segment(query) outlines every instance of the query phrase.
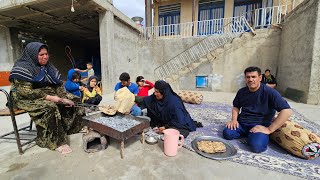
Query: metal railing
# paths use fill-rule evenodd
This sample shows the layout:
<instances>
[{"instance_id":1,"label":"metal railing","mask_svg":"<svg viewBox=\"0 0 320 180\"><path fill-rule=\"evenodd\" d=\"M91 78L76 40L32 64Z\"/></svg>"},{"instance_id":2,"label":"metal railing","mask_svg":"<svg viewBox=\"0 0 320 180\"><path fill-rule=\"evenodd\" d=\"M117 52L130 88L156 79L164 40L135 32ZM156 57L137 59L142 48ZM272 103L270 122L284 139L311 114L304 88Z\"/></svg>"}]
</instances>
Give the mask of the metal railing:
<instances>
[{"instance_id":1,"label":"metal railing","mask_svg":"<svg viewBox=\"0 0 320 180\"><path fill-rule=\"evenodd\" d=\"M207 36L203 39L191 47L182 52L166 62L155 69L154 74L156 79L163 79L178 72L189 65L198 60L209 52L210 52L230 41L234 38L239 36L246 30L244 29L249 29L249 25L245 17L241 16L242 17L224 18L221 21L223 25L219 26L220 28L215 30L213 34L209 36Z\"/></svg>"},{"instance_id":2,"label":"metal railing","mask_svg":"<svg viewBox=\"0 0 320 180\"><path fill-rule=\"evenodd\" d=\"M228 18L216 19L200 21L191 22L176 24L157 26L143 28L143 31L140 37L144 40L153 40L163 39L182 38L204 36L215 34L224 33L219 31L222 27L234 18L238 18L234 17L232 18ZM282 5L280 6L276 6L256 9L245 13L238 17L240 17L244 16L252 27L255 29L258 28L268 28L272 25L281 24L285 16L288 12L288 5Z\"/></svg>"},{"instance_id":3,"label":"metal railing","mask_svg":"<svg viewBox=\"0 0 320 180\"><path fill-rule=\"evenodd\" d=\"M147 27L143 29L142 37L144 40L148 40L153 39L153 40L162 39L183 38L198 36L205 36L215 34L219 34L224 33L224 29L221 28L227 24L240 17L232 17L230 18L213 19L211 20L199 21L177 24L175 24L159 26Z\"/></svg>"},{"instance_id":4,"label":"metal railing","mask_svg":"<svg viewBox=\"0 0 320 180\"><path fill-rule=\"evenodd\" d=\"M281 24L285 17L288 12L288 5L280 5L282 6L277 6L261 8L246 12L247 13L242 14L242 16L246 17L246 18L248 22L254 29L261 28L268 28L272 25L276 25Z\"/></svg>"}]
</instances>

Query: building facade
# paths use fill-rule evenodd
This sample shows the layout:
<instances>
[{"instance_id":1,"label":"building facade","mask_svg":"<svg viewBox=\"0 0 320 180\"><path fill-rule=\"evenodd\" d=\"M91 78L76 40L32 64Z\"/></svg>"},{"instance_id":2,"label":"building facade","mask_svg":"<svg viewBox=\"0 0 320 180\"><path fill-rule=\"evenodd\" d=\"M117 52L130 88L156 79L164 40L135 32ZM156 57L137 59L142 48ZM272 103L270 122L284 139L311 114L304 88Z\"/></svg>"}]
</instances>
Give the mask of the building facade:
<instances>
[{"instance_id":1,"label":"building facade","mask_svg":"<svg viewBox=\"0 0 320 180\"><path fill-rule=\"evenodd\" d=\"M256 9L275 6L287 5L291 6L296 6L302 2L302 0L155 0L153 3L154 16L153 21L153 26L158 26L191 22L233 17L241 15Z\"/></svg>"}]
</instances>

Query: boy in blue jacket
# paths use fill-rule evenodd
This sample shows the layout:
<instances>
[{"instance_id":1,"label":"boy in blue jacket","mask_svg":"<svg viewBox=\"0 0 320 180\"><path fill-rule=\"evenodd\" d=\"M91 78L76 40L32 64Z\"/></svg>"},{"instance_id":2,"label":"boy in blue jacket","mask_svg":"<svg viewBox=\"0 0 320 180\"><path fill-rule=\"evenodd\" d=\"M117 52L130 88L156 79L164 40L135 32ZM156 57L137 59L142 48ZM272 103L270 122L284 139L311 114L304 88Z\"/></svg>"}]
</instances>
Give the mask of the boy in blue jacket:
<instances>
[{"instance_id":1,"label":"boy in blue jacket","mask_svg":"<svg viewBox=\"0 0 320 180\"><path fill-rule=\"evenodd\" d=\"M70 69L68 72L67 80L65 84L65 88L67 92L71 93L79 97L81 97L81 92L79 91L83 91L84 87L80 85L81 74L79 72L74 69Z\"/></svg>"}]
</instances>

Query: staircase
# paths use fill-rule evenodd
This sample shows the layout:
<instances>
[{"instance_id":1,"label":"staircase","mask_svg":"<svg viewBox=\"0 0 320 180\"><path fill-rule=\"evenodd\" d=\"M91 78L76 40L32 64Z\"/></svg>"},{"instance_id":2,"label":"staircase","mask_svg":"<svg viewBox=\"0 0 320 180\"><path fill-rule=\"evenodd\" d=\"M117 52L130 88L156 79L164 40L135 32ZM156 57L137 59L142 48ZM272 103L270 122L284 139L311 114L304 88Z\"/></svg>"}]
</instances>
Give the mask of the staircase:
<instances>
[{"instance_id":1,"label":"staircase","mask_svg":"<svg viewBox=\"0 0 320 180\"><path fill-rule=\"evenodd\" d=\"M154 71L154 73L156 80L161 79L165 80L170 83L171 82L175 82L180 76L189 72L198 67L202 63L210 59L214 58L210 52L221 49L220 47L224 46L226 43L231 42L234 38L238 37L248 29L252 29L243 15L239 17L225 18L222 21L224 25L220 25L220 29L216 33L206 37L191 47L177 55L163 64L157 67Z\"/></svg>"}]
</instances>

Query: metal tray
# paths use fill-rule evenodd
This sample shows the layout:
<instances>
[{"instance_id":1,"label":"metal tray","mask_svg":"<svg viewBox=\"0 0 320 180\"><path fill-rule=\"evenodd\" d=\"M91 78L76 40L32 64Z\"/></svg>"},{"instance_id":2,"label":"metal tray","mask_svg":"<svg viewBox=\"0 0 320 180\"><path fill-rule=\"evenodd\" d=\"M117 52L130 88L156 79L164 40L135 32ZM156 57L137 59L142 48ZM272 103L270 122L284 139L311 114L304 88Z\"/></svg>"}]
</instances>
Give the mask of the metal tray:
<instances>
[{"instance_id":1,"label":"metal tray","mask_svg":"<svg viewBox=\"0 0 320 180\"><path fill-rule=\"evenodd\" d=\"M211 136L200 136L193 140L191 144L192 144L192 148L199 154L205 157L216 160L224 160L229 159L235 157L237 153L237 149L230 143L223 139ZM226 152L220 153L215 153L211 154L200 151L197 146L197 142L200 141L204 141L204 140L208 141L212 141L221 142L225 144L226 148Z\"/></svg>"},{"instance_id":2,"label":"metal tray","mask_svg":"<svg viewBox=\"0 0 320 180\"><path fill-rule=\"evenodd\" d=\"M117 130L107 126L98 123L93 121L95 119L101 117L111 117L101 112L100 113L96 113L91 115L82 117L83 121L83 125L85 125L101 133L116 139L121 140L125 140L139 133L140 133L146 128L150 127L150 122L146 119L141 117L137 117L130 115L126 115L118 114L115 116L119 116L124 118L133 119L141 122L141 123L123 132L121 132Z\"/></svg>"}]
</instances>

